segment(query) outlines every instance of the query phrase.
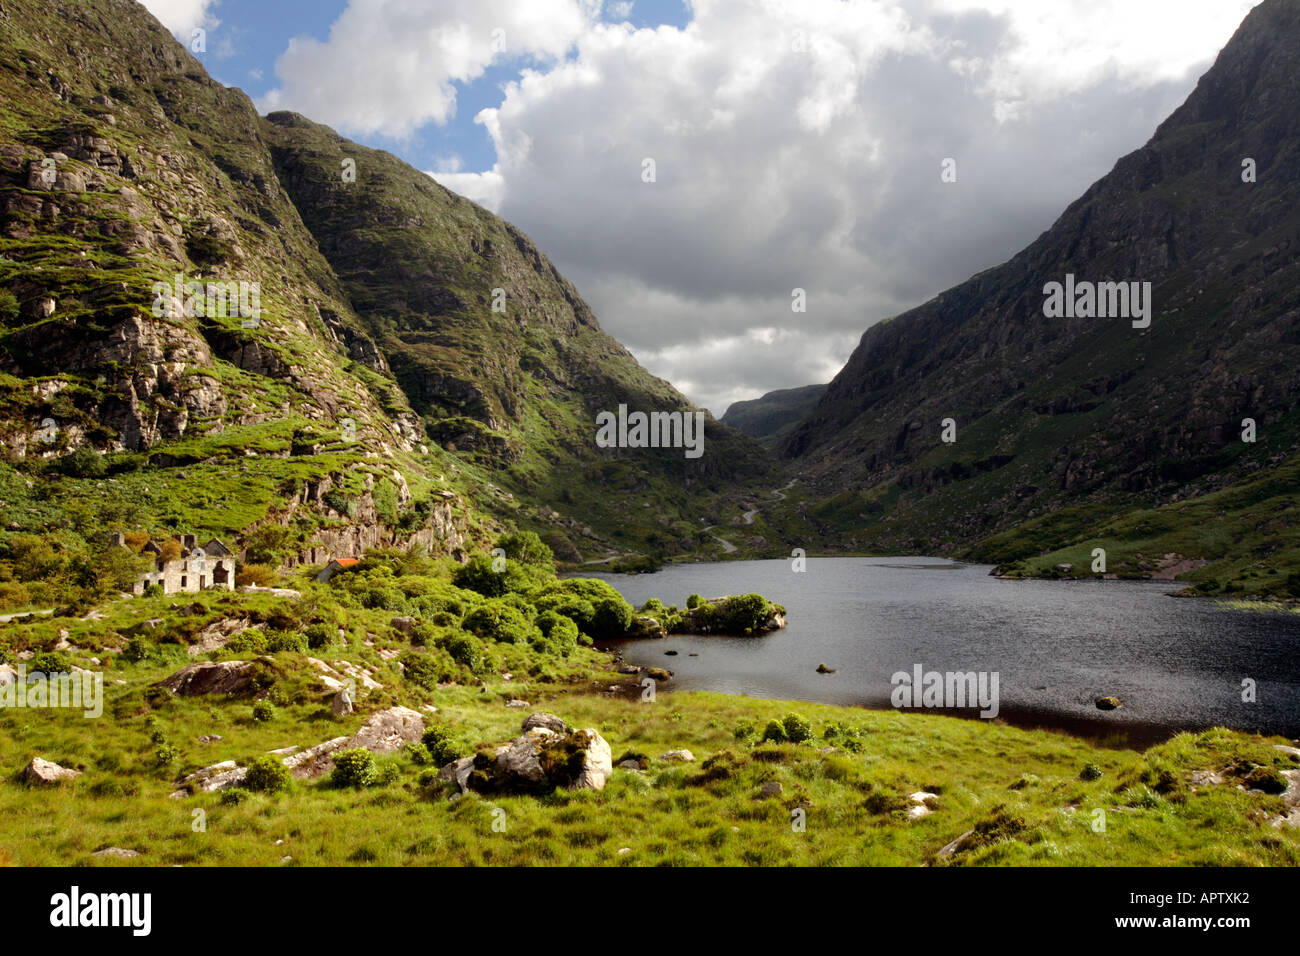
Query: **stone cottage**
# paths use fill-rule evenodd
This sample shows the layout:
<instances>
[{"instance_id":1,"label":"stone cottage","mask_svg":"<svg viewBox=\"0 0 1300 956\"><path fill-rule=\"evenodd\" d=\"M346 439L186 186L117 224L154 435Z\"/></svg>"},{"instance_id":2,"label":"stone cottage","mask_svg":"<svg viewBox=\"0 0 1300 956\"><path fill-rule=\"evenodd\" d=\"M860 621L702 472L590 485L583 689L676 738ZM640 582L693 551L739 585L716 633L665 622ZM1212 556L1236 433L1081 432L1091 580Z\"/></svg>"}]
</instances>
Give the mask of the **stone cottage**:
<instances>
[{"instance_id":1,"label":"stone cottage","mask_svg":"<svg viewBox=\"0 0 1300 956\"><path fill-rule=\"evenodd\" d=\"M234 555L219 539L213 538L201 545L194 534L173 535L180 548L180 558L165 561L162 548L152 540L141 547L140 554L153 558L153 566L142 575L133 586L132 592L139 596L149 584L160 584L165 594L193 592L210 589L234 590L235 568ZM126 547L125 536L118 532L112 536L111 544Z\"/></svg>"}]
</instances>

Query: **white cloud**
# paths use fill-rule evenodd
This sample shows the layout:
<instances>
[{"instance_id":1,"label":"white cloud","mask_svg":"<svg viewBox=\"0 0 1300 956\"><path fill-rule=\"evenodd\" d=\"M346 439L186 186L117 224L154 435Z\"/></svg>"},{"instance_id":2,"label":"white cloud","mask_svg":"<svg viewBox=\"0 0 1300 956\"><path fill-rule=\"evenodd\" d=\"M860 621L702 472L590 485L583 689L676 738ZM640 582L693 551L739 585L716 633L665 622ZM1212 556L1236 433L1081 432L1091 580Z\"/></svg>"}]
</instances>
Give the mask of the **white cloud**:
<instances>
[{"instance_id":1,"label":"white cloud","mask_svg":"<svg viewBox=\"0 0 1300 956\"><path fill-rule=\"evenodd\" d=\"M290 108L349 133L402 137L428 122L444 124L455 114L456 82L473 81L492 63L520 57L549 61L562 56L590 23L591 9L581 0L445 0L433 5L422 0L350 0L323 43L311 37L295 37L275 65L280 85L258 101L259 108L265 111Z\"/></svg>"},{"instance_id":2,"label":"white cloud","mask_svg":"<svg viewBox=\"0 0 1300 956\"><path fill-rule=\"evenodd\" d=\"M869 3L834 0L693 0L693 20L683 29L599 22L588 3L446 0L435 14L413 0L352 0L325 44L301 40L282 57L276 102L348 128L399 134L452 115L456 83L474 78L492 61L483 39L497 23L539 57L504 88L500 104L477 115L496 148L494 168L479 172L441 165L429 175L518 224L574 282L605 326L650 368L720 415L730 400L831 378L867 326L1005 259L1032 240L1121 155L1141 145L1188 92L1252 4L1249 0L890 0ZM791 313L791 289L807 289L808 312ZM958 182L940 182L940 162L957 160ZM656 162L657 182L640 180L645 157Z\"/></svg>"},{"instance_id":3,"label":"white cloud","mask_svg":"<svg viewBox=\"0 0 1300 956\"><path fill-rule=\"evenodd\" d=\"M212 10L220 0L141 0L144 6L180 40L188 44L194 29L201 28L211 30L220 24L212 15Z\"/></svg>"}]
</instances>

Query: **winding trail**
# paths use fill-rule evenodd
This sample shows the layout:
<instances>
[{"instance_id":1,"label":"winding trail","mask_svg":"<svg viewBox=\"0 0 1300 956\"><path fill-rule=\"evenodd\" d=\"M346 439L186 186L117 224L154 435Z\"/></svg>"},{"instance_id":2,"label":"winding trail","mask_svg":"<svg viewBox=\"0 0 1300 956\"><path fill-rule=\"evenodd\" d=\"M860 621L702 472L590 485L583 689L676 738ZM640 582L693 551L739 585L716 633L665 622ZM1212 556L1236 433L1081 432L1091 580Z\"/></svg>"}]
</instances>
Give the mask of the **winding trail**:
<instances>
[{"instance_id":1,"label":"winding trail","mask_svg":"<svg viewBox=\"0 0 1300 956\"><path fill-rule=\"evenodd\" d=\"M723 546L724 554L729 554L739 550L734 544L710 532L719 525L712 525L703 530ZM783 491L798 482L798 478L790 480L787 484L780 489L772 489L773 496L779 500L784 500L788 497ZM752 525L756 514L762 509L754 508L743 513L742 518L744 525Z\"/></svg>"}]
</instances>

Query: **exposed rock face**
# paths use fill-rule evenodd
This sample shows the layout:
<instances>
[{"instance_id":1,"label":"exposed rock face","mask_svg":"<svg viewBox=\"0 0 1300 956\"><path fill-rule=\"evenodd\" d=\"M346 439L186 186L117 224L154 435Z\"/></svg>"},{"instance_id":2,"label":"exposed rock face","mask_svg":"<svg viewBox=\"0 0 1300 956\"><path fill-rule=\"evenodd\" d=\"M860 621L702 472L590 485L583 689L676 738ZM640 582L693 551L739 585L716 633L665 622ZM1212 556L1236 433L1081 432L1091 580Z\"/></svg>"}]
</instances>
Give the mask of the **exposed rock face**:
<instances>
[{"instance_id":1,"label":"exposed rock face","mask_svg":"<svg viewBox=\"0 0 1300 956\"><path fill-rule=\"evenodd\" d=\"M238 766L234 760L227 760L201 769L181 779L178 785L179 791L191 794L213 792L238 786L243 783L247 775L247 768Z\"/></svg>"},{"instance_id":2,"label":"exposed rock face","mask_svg":"<svg viewBox=\"0 0 1300 956\"><path fill-rule=\"evenodd\" d=\"M82 773L78 770L62 767L57 764L35 756L24 770L24 780L31 785L52 785L76 779Z\"/></svg>"},{"instance_id":3,"label":"exposed rock face","mask_svg":"<svg viewBox=\"0 0 1300 956\"><path fill-rule=\"evenodd\" d=\"M296 779L314 779L329 773L333 768L333 754L341 750L361 747L377 754L392 753L408 743L419 741L424 731L424 718L417 712L408 708L396 706L372 715L354 735L335 738L284 758L283 762Z\"/></svg>"},{"instance_id":4,"label":"exposed rock face","mask_svg":"<svg viewBox=\"0 0 1300 956\"><path fill-rule=\"evenodd\" d=\"M1295 239L1300 193L1300 121L1294 108L1300 12L1293 2L1256 5L1183 105L1161 124L1147 144L1121 159L1025 250L893 319L868 327L850 360L782 446L821 500L841 495L843 517L818 529L846 545L956 548L1076 501L1131 503L1134 493L1152 507L1223 487L1296 452L1289 435L1270 454L1245 446L1240 435L1243 420L1278 423L1294 418L1300 399L1293 380L1300 356L1295 289L1300 286L1300 249ZM1150 282L1152 294L1149 328L1133 327L1141 316L1047 317L1044 287L1069 275L1086 283ZM845 493L877 488L897 493L895 504ZM957 441L945 445L941 423L953 417ZM1258 165L1253 183L1242 175L1246 158Z\"/></svg>"},{"instance_id":5,"label":"exposed rock face","mask_svg":"<svg viewBox=\"0 0 1300 956\"><path fill-rule=\"evenodd\" d=\"M209 694L219 694L236 695L248 692L256 671L256 661L227 661L223 662L205 662L188 665L156 684L179 696L195 696Z\"/></svg>"}]
</instances>

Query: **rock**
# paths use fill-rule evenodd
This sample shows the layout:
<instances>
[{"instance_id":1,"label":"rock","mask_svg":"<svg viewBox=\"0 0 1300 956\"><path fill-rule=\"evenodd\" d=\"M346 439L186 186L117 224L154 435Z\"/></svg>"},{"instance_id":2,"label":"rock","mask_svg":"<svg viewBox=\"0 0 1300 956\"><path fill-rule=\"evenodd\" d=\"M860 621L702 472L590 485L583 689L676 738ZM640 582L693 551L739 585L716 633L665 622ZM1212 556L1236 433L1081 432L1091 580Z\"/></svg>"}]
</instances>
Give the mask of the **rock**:
<instances>
[{"instance_id":1,"label":"rock","mask_svg":"<svg viewBox=\"0 0 1300 956\"><path fill-rule=\"evenodd\" d=\"M819 664L816 670L817 673L826 674L831 674L836 673L836 669L830 668L823 662Z\"/></svg>"},{"instance_id":2,"label":"rock","mask_svg":"<svg viewBox=\"0 0 1300 956\"><path fill-rule=\"evenodd\" d=\"M331 712L336 716L346 716L353 713L353 704L347 687L343 687L333 694L330 700Z\"/></svg>"},{"instance_id":3,"label":"rock","mask_svg":"<svg viewBox=\"0 0 1300 956\"><path fill-rule=\"evenodd\" d=\"M140 856L139 851L114 847L109 847L92 853L92 857L101 858L134 858Z\"/></svg>"},{"instance_id":4,"label":"rock","mask_svg":"<svg viewBox=\"0 0 1300 956\"><path fill-rule=\"evenodd\" d=\"M768 781L763 784L760 790L760 797L766 798L783 795L784 791L783 785L778 781Z\"/></svg>"},{"instance_id":5,"label":"rock","mask_svg":"<svg viewBox=\"0 0 1300 956\"><path fill-rule=\"evenodd\" d=\"M641 673L642 668L636 665L622 664L617 669L618 674L633 675Z\"/></svg>"},{"instance_id":6,"label":"rock","mask_svg":"<svg viewBox=\"0 0 1300 956\"><path fill-rule=\"evenodd\" d=\"M315 779L333 770L333 753L342 749L363 748L377 754L394 752L411 742L419 741L424 731L424 717L417 712L405 707L395 706L372 715L352 737L337 737L297 753L285 757L282 761L296 779Z\"/></svg>"},{"instance_id":7,"label":"rock","mask_svg":"<svg viewBox=\"0 0 1300 956\"><path fill-rule=\"evenodd\" d=\"M617 850L617 855L621 856L631 852L631 848L627 847L622 847Z\"/></svg>"},{"instance_id":8,"label":"rock","mask_svg":"<svg viewBox=\"0 0 1300 956\"><path fill-rule=\"evenodd\" d=\"M412 617L406 616L399 616L391 619L389 623L392 628L408 636L414 632L415 625L415 621Z\"/></svg>"},{"instance_id":9,"label":"rock","mask_svg":"<svg viewBox=\"0 0 1300 956\"><path fill-rule=\"evenodd\" d=\"M1121 701L1118 698L1111 696L1097 698L1095 702L1097 709L1107 711L1117 709L1123 706Z\"/></svg>"},{"instance_id":10,"label":"rock","mask_svg":"<svg viewBox=\"0 0 1300 956\"><path fill-rule=\"evenodd\" d=\"M631 638L646 638L657 639L666 637L667 633L660 622L653 617L643 615L635 617L627 632L627 636Z\"/></svg>"},{"instance_id":11,"label":"rock","mask_svg":"<svg viewBox=\"0 0 1300 956\"><path fill-rule=\"evenodd\" d=\"M197 738L197 741L202 744L210 744L221 741L224 738L220 735L214 735L206 734Z\"/></svg>"},{"instance_id":12,"label":"rock","mask_svg":"<svg viewBox=\"0 0 1300 956\"><path fill-rule=\"evenodd\" d=\"M939 800L938 794L926 791L919 791L911 794L909 798L913 804L924 805L929 805Z\"/></svg>"},{"instance_id":13,"label":"rock","mask_svg":"<svg viewBox=\"0 0 1300 956\"><path fill-rule=\"evenodd\" d=\"M35 756L24 770L24 780L31 785L52 785L67 781L71 781L81 775L81 771L62 767L57 764Z\"/></svg>"},{"instance_id":14,"label":"rock","mask_svg":"<svg viewBox=\"0 0 1300 956\"><path fill-rule=\"evenodd\" d=\"M582 767L575 780L569 785L568 789L581 789L602 790L612 773L612 753L609 744L595 729L587 728L577 732L578 743L584 756Z\"/></svg>"},{"instance_id":15,"label":"rock","mask_svg":"<svg viewBox=\"0 0 1300 956\"><path fill-rule=\"evenodd\" d=\"M530 706L529 702L518 699L509 699L506 703L506 708L525 708Z\"/></svg>"},{"instance_id":16,"label":"rock","mask_svg":"<svg viewBox=\"0 0 1300 956\"><path fill-rule=\"evenodd\" d=\"M620 762L618 766L622 769L639 771L645 769L641 761L636 759L627 759Z\"/></svg>"},{"instance_id":17,"label":"rock","mask_svg":"<svg viewBox=\"0 0 1300 956\"><path fill-rule=\"evenodd\" d=\"M679 652L675 650L669 650L664 652L665 656L677 656Z\"/></svg>"},{"instance_id":18,"label":"rock","mask_svg":"<svg viewBox=\"0 0 1300 956\"><path fill-rule=\"evenodd\" d=\"M559 735L565 735L569 733L569 728L563 720L554 714L540 712L532 714L524 720L521 730L526 733L530 730L538 727L547 729Z\"/></svg>"},{"instance_id":19,"label":"rock","mask_svg":"<svg viewBox=\"0 0 1300 956\"><path fill-rule=\"evenodd\" d=\"M672 672L662 668L655 667L651 667L646 669L644 673L653 680L660 682L670 680L672 676Z\"/></svg>"},{"instance_id":20,"label":"rock","mask_svg":"<svg viewBox=\"0 0 1300 956\"><path fill-rule=\"evenodd\" d=\"M667 761L694 762L695 758L691 751L684 749L671 750L661 755L660 759Z\"/></svg>"},{"instance_id":21,"label":"rock","mask_svg":"<svg viewBox=\"0 0 1300 956\"><path fill-rule=\"evenodd\" d=\"M973 830L968 830L939 850L936 855L936 859L948 859L967 847L973 840L975 834Z\"/></svg>"},{"instance_id":22,"label":"rock","mask_svg":"<svg viewBox=\"0 0 1300 956\"><path fill-rule=\"evenodd\" d=\"M237 766L235 760L227 760L201 769L181 779L179 785L181 791L191 794L204 793L227 789L241 784L247 776L247 768Z\"/></svg>"},{"instance_id":23,"label":"rock","mask_svg":"<svg viewBox=\"0 0 1300 956\"><path fill-rule=\"evenodd\" d=\"M1300 748L1283 745L1274 745L1274 749L1278 750L1294 759L1300 760Z\"/></svg>"},{"instance_id":24,"label":"rock","mask_svg":"<svg viewBox=\"0 0 1300 956\"><path fill-rule=\"evenodd\" d=\"M613 772L610 744L594 729L590 728L559 734L545 727L535 726L514 740L497 748L494 759L483 754L454 761L440 769L439 778L448 783L454 781L462 793L471 790L483 792L541 792L553 788L601 790Z\"/></svg>"},{"instance_id":25,"label":"rock","mask_svg":"<svg viewBox=\"0 0 1300 956\"><path fill-rule=\"evenodd\" d=\"M438 773L438 779L447 784L454 784L458 786L461 793L468 792L468 779L474 765L474 756L458 759L444 766Z\"/></svg>"},{"instance_id":26,"label":"rock","mask_svg":"<svg viewBox=\"0 0 1300 956\"><path fill-rule=\"evenodd\" d=\"M1226 778L1222 774L1212 771L1193 771L1190 776L1190 783L1195 786L1218 785L1222 785L1226 782Z\"/></svg>"},{"instance_id":27,"label":"rock","mask_svg":"<svg viewBox=\"0 0 1300 956\"><path fill-rule=\"evenodd\" d=\"M923 818L933 813L933 809L925 804L914 804L908 808L907 816L909 820L914 820Z\"/></svg>"},{"instance_id":28,"label":"rock","mask_svg":"<svg viewBox=\"0 0 1300 956\"><path fill-rule=\"evenodd\" d=\"M195 696L209 694L240 694L249 689L254 673L254 661L226 661L222 662L205 662L188 665L156 684L179 696Z\"/></svg>"},{"instance_id":29,"label":"rock","mask_svg":"<svg viewBox=\"0 0 1300 956\"><path fill-rule=\"evenodd\" d=\"M284 756L296 753L300 748L296 745L285 747L267 751L268 754L278 756Z\"/></svg>"},{"instance_id":30,"label":"rock","mask_svg":"<svg viewBox=\"0 0 1300 956\"><path fill-rule=\"evenodd\" d=\"M423 716L410 708L394 706L371 716L357 733L350 740L348 747L362 747L378 754L394 752L400 749L407 743L420 741L425 729Z\"/></svg>"},{"instance_id":31,"label":"rock","mask_svg":"<svg viewBox=\"0 0 1300 956\"><path fill-rule=\"evenodd\" d=\"M236 635L250 628L250 622L243 618L226 618L210 624L198 632L195 643L188 646L188 654L196 657L223 648ZM162 624L160 618L157 623ZM257 625L261 629L264 625Z\"/></svg>"}]
</instances>

